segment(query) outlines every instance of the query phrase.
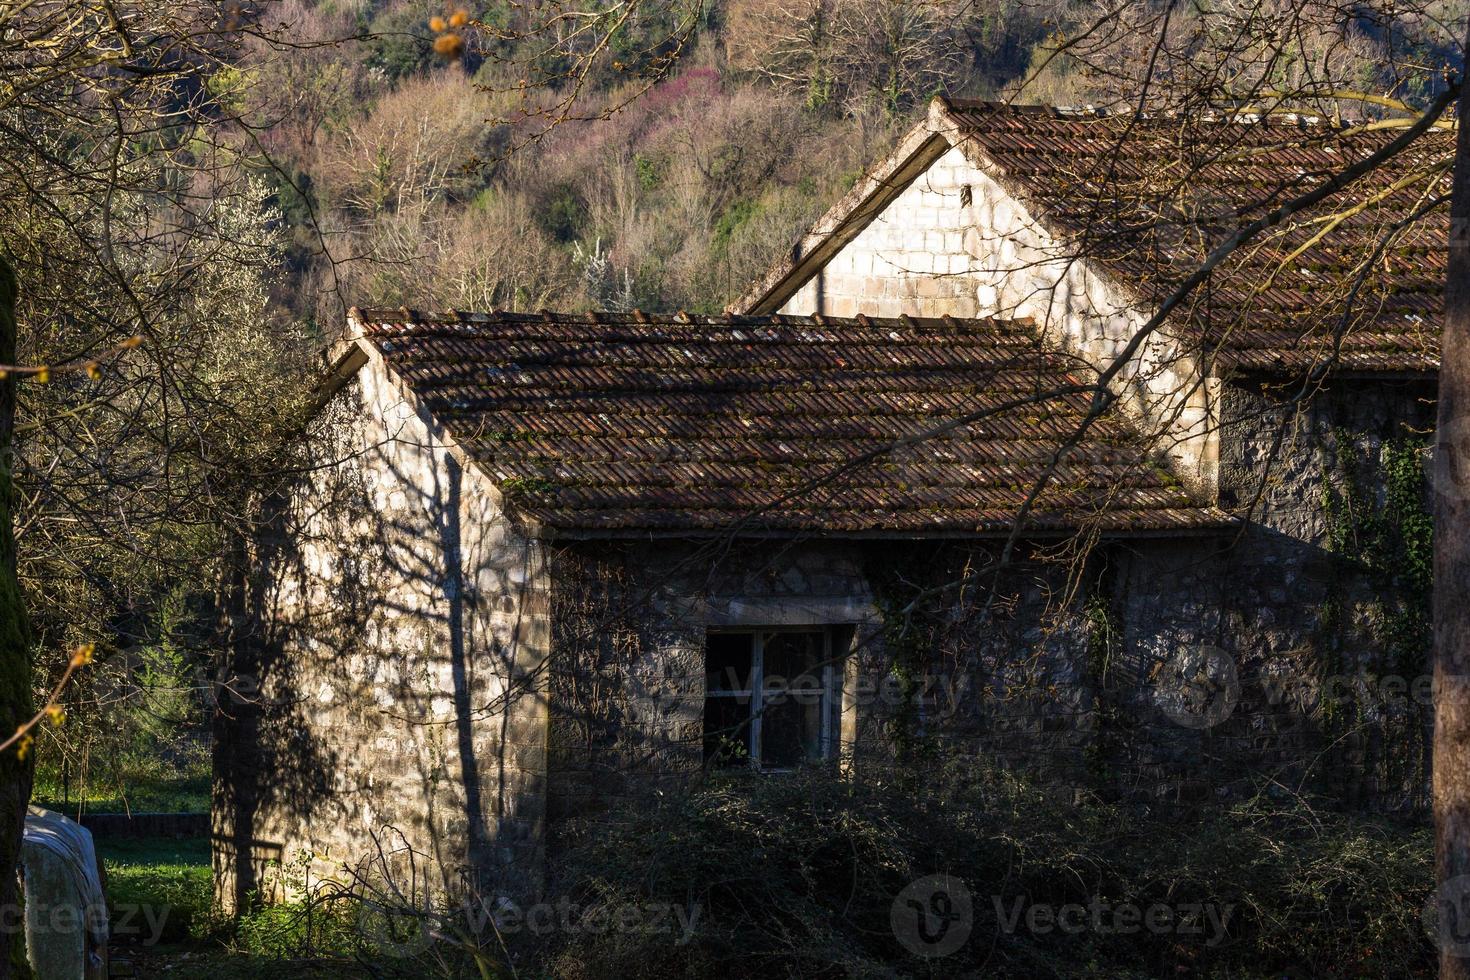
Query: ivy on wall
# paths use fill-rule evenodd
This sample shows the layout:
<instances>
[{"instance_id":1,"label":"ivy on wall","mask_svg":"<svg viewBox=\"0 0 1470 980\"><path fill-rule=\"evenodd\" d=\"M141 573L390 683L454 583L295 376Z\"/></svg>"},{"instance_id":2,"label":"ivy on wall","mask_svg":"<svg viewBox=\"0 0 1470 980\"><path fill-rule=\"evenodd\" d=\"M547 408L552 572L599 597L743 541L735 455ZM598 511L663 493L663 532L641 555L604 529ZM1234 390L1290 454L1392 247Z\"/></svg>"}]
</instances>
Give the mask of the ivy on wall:
<instances>
[{"instance_id":1,"label":"ivy on wall","mask_svg":"<svg viewBox=\"0 0 1470 980\"><path fill-rule=\"evenodd\" d=\"M1322 677L1363 676L1379 685L1351 699L1323 699L1320 714L1329 731L1344 733L1355 729L1382 737L1377 761L1365 757L1364 765L1376 765L1389 784L1415 788L1428 764L1428 707L1411 696L1401 697L1402 711L1371 696L1385 694L1384 678L1403 678L1410 686L1427 671L1432 640L1432 520L1424 460L1426 445L1422 438L1407 436L1385 442L1376 460L1365 461L1350 433L1338 430L1336 472L1324 472L1323 507L1332 570L1319 630ZM1356 647L1365 655L1345 663L1344 652ZM1358 622L1366 626L1366 648L1361 643Z\"/></svg>"},{"instance_id":2,"label":"ivy on wall","mask_svg":"<svg viewBox=\"0 0 1470 980\"><path fill-rule=\"evenodd\" d=\"M1122 619L1107 598L1108 592L1100 576L1084 605L1084 612L1087 660L1086 669L1087 682L1095 697L1093 723L1094 737L1086 743L1085 755L1088 776L1094 790L1107 798L1115 792L1118 775L1115 765L1119 748L1118 733L1125 720L1110 681L1114 658L1121 646L1123 629Z\"/></svg>"},{"instance_id":3,"label":"ivy on wall","mask_svg":"<svg viewBox=\"0 0 1470 980\"><path fill-rule=\"evenodd\" d=\"M1383 654L1380 667L1408 678L1426 669L1431 634L1430 604L1432 591L1432 517L1429 509L1422 443L1408 438L1385 443L1376 467L1364 467L1351 440L1339 432L1339 479L1324 481L1324 504L1329 546L1338 561L1365 575L1379 596L1372 606L1372 635Z\"/></svg>"},{"instance_id":4,"label":"ivy on wall","mask_svg":"<svg viewBox=\"0 0 1470 980\"><path fill-rule=\"evenodd\" d=\"M880 619L877 674L885 675L893 696L882 698L883 722L894 756L916 774L958 752L1010 754L1021 741L1029 745L1013 760L1019 768L1036 773L1082 763L1078 741L1070 736L1074 726L1097 720L1077 717L1070 698L1075 686L1059 682L1048 654L1057 629L1070 638L1081 624L1070 593L1049 591L1065 569L1047 569L1030 557L1014 561L997 579L994 554L979 548L946 546L885 553L865 569Z\"/></svg>"},{"instance_id":5,"label":"ivy on wall","mask_svg":"<svg viewBox=\"0 0 1470 980\"><path fill-rule=\"evenodd\" d=\"M919 697L923 678L937 644L938 623L935 610L918 601L921 589L913 584L913 578L896 564L870 570L869 579L874 589L874 604L880 613L882 646L890 673L897 682L897 698L887 720L896 758L903 763L932 758L937 752L922 724Z\"/></svg>"}]
</instances>

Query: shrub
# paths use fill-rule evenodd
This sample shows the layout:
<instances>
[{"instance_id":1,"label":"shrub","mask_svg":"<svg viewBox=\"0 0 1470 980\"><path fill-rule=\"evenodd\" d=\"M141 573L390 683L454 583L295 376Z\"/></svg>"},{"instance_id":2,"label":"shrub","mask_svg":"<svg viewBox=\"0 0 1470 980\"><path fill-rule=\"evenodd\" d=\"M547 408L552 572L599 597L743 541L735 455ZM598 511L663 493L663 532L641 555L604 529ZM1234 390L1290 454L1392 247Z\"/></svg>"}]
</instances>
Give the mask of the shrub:
<instances>
[{"instance_id":1,"label":"shrub","mask_svg":"<svg viewBox=\"0 0 1470 980\"><path fill-rule=\"evenodd\" d=\"M573 188L566 186L556 188L537 210L543 228L558 242L567 243L576 240L583 222L585 211Z\"/></svg>"},{"instance_id":2,"label":"shrub","mask_svg":"<svg viewBox=\"0 0 1470 980\"><path fill-rule=\"evenodd\" d=\"M1035 788L994 773L951 771L923 780L889 777L847 781L815 772L781 777L723 776L580 823L567 839L565 859L555 862L565 894L582 913L664 905L684 909L692 931L569 930L550 956L550 971L560 976L694 977L722 973L801 976L981 975L1014 977L1131 976L1430 976L1435 956L1419 921L1432 881L1430 831L1315 810L1306 801L1250 801L1231 808L1184 814L1146 813L1094 802L1060 805ZM955 885L935 902L932 874L962 883L970 898L968 942L946 958L930 958L903 926L912 899L927 913L954 909ZM1162 906L1149 927L1132 917Z\"/></svg>"}]
</instances>

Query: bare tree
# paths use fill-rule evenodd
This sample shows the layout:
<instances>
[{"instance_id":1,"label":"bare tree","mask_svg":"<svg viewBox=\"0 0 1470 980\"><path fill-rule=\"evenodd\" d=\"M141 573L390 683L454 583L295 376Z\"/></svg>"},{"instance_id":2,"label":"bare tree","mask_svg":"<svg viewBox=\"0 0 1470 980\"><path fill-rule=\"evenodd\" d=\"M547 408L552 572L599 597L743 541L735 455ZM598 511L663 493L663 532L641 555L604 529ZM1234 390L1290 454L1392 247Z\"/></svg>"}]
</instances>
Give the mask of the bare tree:
<instances>
[{"instance_id":1,"label":"bare tree","mask_svg":"<svg viewBox=\"0 0 1470 980\"><path fill-rule=\"evenodd\" d=\"M872 99L891 112L902 111L956 77L962 64L966 10L939 2L893 2L889 0L752 0L733 5L729 47L733 63L768 79L778 87L794 92L814 108L828 104L850 107Z\"/></svg>"},{"instance_id":2,"label":"bare tree","mask_svg":"<svg viewBox=\"0 0 1470 980\"><path fill-rule=\"evenodd\" d=\"M0 904L14 901L15 866L35 749L55 748L31 733L63 720L55 690L98 650L100 659L157 635L156 604L183 581L208 581L215 529L228 516L244 473L262 466L266 455L252 450L300 404L292 383L308 364L298 338L265 317L269 283L281 262L280 219L269 186L243 163L253 146L249 124L231 111L224 79L243 37L262 28L244 8L195 0L137 3L41 1L0 6L0 200L7 216L0 243L5 311L0 339L0 439L4 444L3 528L0 533L3 651L0 673L9 738L0 744L6 776L0 806ZM31 689L52 690L40 715L25 710ZM18 372L28 380L17 407L13 386ZM17 358L41 366L19 372Z\"/></svg>"}]
</instances>

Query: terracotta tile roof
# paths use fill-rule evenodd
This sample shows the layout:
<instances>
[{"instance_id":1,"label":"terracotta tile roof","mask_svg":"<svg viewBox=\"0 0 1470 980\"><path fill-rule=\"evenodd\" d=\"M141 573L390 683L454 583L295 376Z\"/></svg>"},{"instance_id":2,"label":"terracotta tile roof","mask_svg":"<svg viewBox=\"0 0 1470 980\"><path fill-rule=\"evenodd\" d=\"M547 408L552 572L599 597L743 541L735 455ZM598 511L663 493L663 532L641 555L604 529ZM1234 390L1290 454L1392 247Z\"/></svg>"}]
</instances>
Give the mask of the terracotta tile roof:
<instances>
[{"instance_id":1,"label":"terracotta tile roof","mask_svg":"<svg viewBox=\"0 0 1470 980\"><path fill-rule=\"evenodd\" d=\"M511 314L428 315L406 311L353 311L362 336L518 508L548 526L596 533L713 531L908 534L996 532L1010 528L1020 503L1090 404L1085 392L1029 402L1038 392L1086 386L1063 358L1040 350L1030 325L993 321L786 317ZM1229 522L1220 511L1200 508L1152 462L1137 436L1115 417L1105 417L1065 456L1027 527L1059 530L1084 525L1122 531L1161 531L1219 526ZM906 447L890 444L943 429Z\"/></svg>"},{"instance_id":2,"label":"terracotta tile roof","mask_svg":"<svg viewBox=\"0 0 1470 980\"><path fill-rule=\"evenodd\" d=\"M1228 235L1381 148L1398 136L1394 129L1347 134L1324 125L1294 121L1250 122L1153 119L939 98L897 151L822 219L783 262L761 279L734 308L748 313L776 309L913 177L913 172L953 144L1027 206L1049 230L1074 243L1068 253L1094 256L1145 308L1154 308ZM1347 370L1417 372L1437 369L1448 236L1447 196L1454 135L1432 131L1390 164L1270 230L1226 261L1171 320L1171 328L1202 343L1218 370L1294 371L1328 363Z\"/></svg>"},{"instance_id":3,"label":"terracotta tile roof","mask_svg":"<svg viewBox=\"0 0 1470 980\"><path fill-rule=\"evenodd\" d=\"M949 117L1019 196L1036 204L1045 222L1068 233L1151 306L1162 300L1228 235L1383 147L1399 135L1397 129L1347 133L1322 124L1288 121L1255 122L1133 118L948 100ZM1447 203L1418 212L1448 194L1454 134L1434 131L1385 166L1268 231L1219 267L1176 321L1206 342L1222 366L1266 370L1309 367L1336 353L1343 369L1432 371L1437 365L1448 243Z\"/></svg>"}]
</instances>

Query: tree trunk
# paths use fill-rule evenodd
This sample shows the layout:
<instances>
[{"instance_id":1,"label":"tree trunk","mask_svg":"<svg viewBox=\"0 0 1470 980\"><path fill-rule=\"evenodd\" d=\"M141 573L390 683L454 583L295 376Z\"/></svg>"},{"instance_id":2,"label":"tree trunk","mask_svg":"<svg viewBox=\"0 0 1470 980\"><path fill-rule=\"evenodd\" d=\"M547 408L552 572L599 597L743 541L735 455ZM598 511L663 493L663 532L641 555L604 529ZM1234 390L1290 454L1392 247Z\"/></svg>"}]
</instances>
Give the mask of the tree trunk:
<instances>
[{"instance_id":1,"label":"tree trunk","mask_svg":"<svg viewBox=\"0 0 1470 980\"><path fill-rule=\"evenodd\" d=\"M12 522L13 489L11 479L13 421L15 409L15 382L12 375L0 382L0 732L7 736L32 714L30 646L30 633L16 573L16 552ZM0 755L0 922L5 934L5 955L0 957L0 980L11 977L22 919L18 912L17 869L24 819L31 790L33 763L28 755L23 761L13 746ZM0 258L0 363L15 364L16 350L15 304L17 289L13 270Z\"/></svg>"}]
</instances>

